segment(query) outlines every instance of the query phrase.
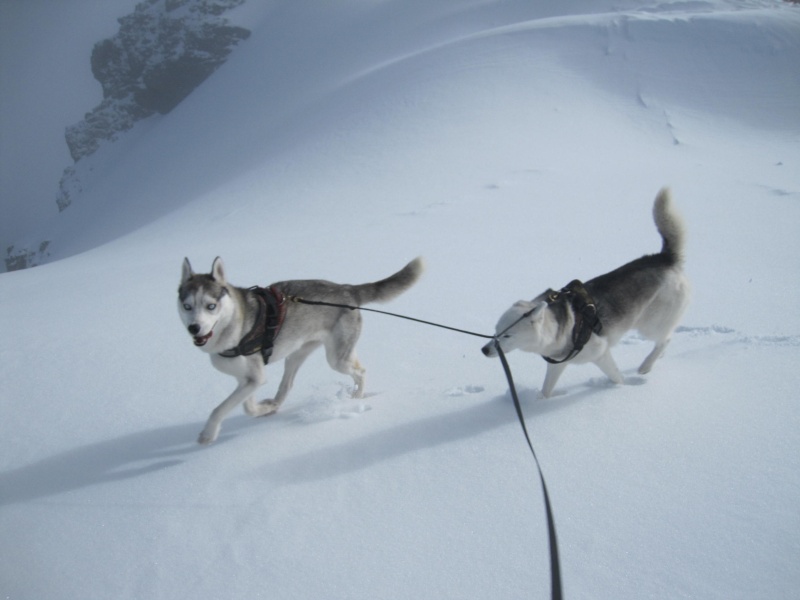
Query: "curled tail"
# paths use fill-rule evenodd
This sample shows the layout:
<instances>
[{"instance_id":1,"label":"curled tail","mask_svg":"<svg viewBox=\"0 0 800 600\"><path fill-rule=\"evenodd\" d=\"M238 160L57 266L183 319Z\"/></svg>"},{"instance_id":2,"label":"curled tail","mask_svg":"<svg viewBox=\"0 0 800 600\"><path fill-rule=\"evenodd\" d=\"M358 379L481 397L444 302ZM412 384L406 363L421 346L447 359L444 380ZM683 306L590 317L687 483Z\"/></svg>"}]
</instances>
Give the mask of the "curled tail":
<instances>
[{"instance_id":1,"label":"curled tail","mask_svg":"<svg viewBox=\"0 0 800 600\"><path fill-rule=\"evenodd\" d=\"M678 214L673 205L669 188L664 186L659 192L655 200L653 208L653 216L656 227L663 240L661 254L668 256L673 264L682 264L684 259L685 229L682 217Z\"/></svg>"},{"instance_id":2,"label":"curled tail","mask_svg":"<svg viewBox=\"0 0 800 600\"><path fill-rule=\"evenodd\" d=\"M424 261L418 257L411 261L401 270L387 278L376 282L353 286L352 288L359 306L367 303L390 301L411 287L419 278L424 270Z\"/></svg>"}]
</instances>

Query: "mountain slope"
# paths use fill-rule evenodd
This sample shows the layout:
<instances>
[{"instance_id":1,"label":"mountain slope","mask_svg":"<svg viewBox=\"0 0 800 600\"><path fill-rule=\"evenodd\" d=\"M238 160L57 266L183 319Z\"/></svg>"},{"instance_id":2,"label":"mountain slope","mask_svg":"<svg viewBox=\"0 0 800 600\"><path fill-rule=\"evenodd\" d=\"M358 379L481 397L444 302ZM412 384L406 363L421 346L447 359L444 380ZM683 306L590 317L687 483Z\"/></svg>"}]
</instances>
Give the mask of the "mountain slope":
<instances>
[{"instance_id":1,"label":"mountain slope","mask_svg":"<svg viewBox=\"0 0 800 600\"><path fill-rule=\"evenodd\" d=\"M95 163L104 174L53 228L53 263L0 276L3 401L0 406L0 592L11 598L548 598L547 540L541 495L499 364L480 355L481 340L368 314L358 352L368 371L366 399L350 400L347 380L329 370L320 354L309 359L281 413L266 419L230 416L216 445L202 449L194 442L210 409L230 391L233 381L214 371L179 325L174 295L184 255L200 270L221 254L234 284L246 285L309 276L354 283L383 278L420 253L429 268L421 281L387 309L486 333L507 305L578 277L588 278L661 246L649 213L657 189L668 182L689 228L687 272L694 285L694 301L664 358L646 378L634 373L650 345L631 333L614 352L629 385L613 386L592 366L568 368L553 399L537 400L545 365L533 355L509 356L553 501L567 598L791 598L797 588L800 420L794 400L800 351L800 316L764 301L797 293L800 116L792 108L800 86L791 69L800 54L800 15L779 2L570 3L476 2L350 2L329 13L309 1L251 6L245 25L253 32L224 65L173 112L142 126ZM273 394L281 365L269 366L264 395Z\"/></svg>"}]
</instances>

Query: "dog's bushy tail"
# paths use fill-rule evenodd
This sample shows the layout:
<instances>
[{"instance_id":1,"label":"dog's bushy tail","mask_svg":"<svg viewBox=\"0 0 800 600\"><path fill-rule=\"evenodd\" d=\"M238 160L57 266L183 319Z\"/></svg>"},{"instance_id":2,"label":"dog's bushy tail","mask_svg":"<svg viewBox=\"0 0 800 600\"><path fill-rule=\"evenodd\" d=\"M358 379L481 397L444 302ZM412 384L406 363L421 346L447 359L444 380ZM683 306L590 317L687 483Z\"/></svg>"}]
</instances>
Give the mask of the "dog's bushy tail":
<instances>
[{"instance_id":1,"label":"dog's bushy tail","mask_svg":"<svg viewBox=\"0 0 800 600\"><path fill-rule=\"evenodd\" d=\"M674 208L671 197L670 188L664 187L659 192L655 200L653 208L653 216L657 229L663 240L661 254L668 256L673 264L682 264L684 259L685 231L683 219Z\"/></svg>"},{"instance_id":2,"label":"dog's bushy tail","mask_svg":"<svg viewBox=\"0 0 800 600\"><path fill-rule=\"evenodd\" d=\"M375 302L387 302L398 296L412 286L420 277L424 269L424 261L418 257L411 261L401 270L387 278L376 282L353 286L353 291L356 297L358 306Z\"/></svg>"}]
</instances>

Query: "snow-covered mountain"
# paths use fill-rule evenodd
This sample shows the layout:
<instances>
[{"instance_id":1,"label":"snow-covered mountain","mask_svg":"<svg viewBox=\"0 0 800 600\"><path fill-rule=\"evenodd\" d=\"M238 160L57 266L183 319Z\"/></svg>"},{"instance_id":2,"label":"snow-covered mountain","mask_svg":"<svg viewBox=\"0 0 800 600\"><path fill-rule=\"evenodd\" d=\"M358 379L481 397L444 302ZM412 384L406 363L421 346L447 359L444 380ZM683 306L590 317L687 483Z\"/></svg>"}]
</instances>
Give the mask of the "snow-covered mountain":
<instances>
[{"instance_id":1,"label":"snow-covered mountain","mask_svg":"<svg viewBox=\"0 0 800 600\"><path fill-rule=\"evenodd\" d=\"M229 0L210 3L196 0L161 0L139 3L132 14L120 19L120 30L114 37L98 42L94 47L91 58L92 73L102 86L104 100L80 122L67 128L66 141L75 162L95 152L104 140L113 140L137 121L157 113L166 115L224 62L234 46L250 34L246 29L230 25L218 15L241 4L245 0Z\"/></svg>"},{"instance_id":2,"label":"snow-covered mountain","mask_svg":"<svg viewBox=\"0 0 800 600\"><path fill-rule=\"evenodd\" d=\"M246 28L233 25L221 15L241 5L245 0L152 0L138 3L132 13L119 19L119 30L113 37L97 42L92 50L90 63L93 76L101 84L103 100L80 121L66 128L65 137L73 163L65 169L59 182L55 201L60 212L64 210L86 189L90 189L97 171L103 171L90 157L104 144L116 141L138 122L155 114L168 114L223 63L234 47L250 35ZM7 248L5 260L7 271L38 265L49 257L50 239Z\"/></svg>"},{"instance_id":3,"label":"snow-covered mountain","mask_svg":"<svg viewBox=\"0 0 800 600\"><path fill-rule=\"evenodd\" d=\"M800 201L800 10L777 0L640 1L612 0L541 1L390 0L329 3L276 0L239 6L229 18L252 33L220 68L170 113L152 116L92 155L93 180L67 210L31 233L31 241L50 239L48 264L0 276L0 375L0 598L547 598L549 585L546 527L540 491L499 364L480 355L481 340L367 314L358 353L367 370L367 398L351 401L346 379L330 371L321 355L309 360L281 412L266 419L230 416L216 445L203 449L194 442L209 412L233 387L192 345L176 314L175 293L184 255L200 270L221 254L233 282L242 286L307 276L356 283L384 277L418 254L429 265L423 280L387 309L488 334L507 305L577 278L588 278L661 246L649 213L657 189L668 183L690 229L686 268L694 288L693 302L663 359L646 378L634 373L650 345L632 333L614 351L628 385L612 386L591 366L568 368L553 399L537 400L545 364L533 355L509 355L554 505L566 598L792 598L800 585L800 415L797 404L800 317L789 304L798 291ZM281 365L271 365L263 395L273 394Z\"/></svg>"}]
</instances>

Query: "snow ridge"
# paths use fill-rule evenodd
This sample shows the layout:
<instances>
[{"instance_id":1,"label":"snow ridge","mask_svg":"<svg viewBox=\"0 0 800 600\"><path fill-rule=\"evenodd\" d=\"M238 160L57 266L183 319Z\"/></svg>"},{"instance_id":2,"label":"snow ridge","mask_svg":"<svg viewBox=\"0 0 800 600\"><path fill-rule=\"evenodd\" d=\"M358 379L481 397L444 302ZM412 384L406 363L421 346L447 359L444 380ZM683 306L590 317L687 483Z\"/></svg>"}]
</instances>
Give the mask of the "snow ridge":
<instances>
[{"instance_id":1,"label":"snow ridge","mask_svg":"<svg viewBox=\"0 0 800 600\"><path fill-rule=\"evenodd\" d=\"M92 184L35 239L52 239L44 265L0 276L0 598L65 600L218 598L288 600L514 599L548 596L548 548L541 494L500 364L483 356L475 338L365 312L357 355L367 371L366 398L352 400L347 378L331 371L321 352L307 359L282 410L267 419L231 414L216 445L202 449L195 441L210 411L231 391L231 381L214 370L179 323L175 295L184 256L199 265L223 256L230 280L245 286L306 277L358 283L377 280L421 254L427 275L386 309L474 331L488 331L513 301L608 271L662 245L650 215L656 190L668 184L687 227L685 268L695 295L664 356L646 377L635 372L652 345L633 333L612 350L626 383L614 386L594 365L570 367L550 400L538 399L546 364L533 354L511 353L508 358L555 512L566 598L596 600L794 598L800 586L800 413L797 409L800 316L790 301L799 295L800 85L800 10L777 0L638 1L614 0L467 2L456 0L319 1L273 0L236 7L252 34L207 81L171 112L141 121L122 138L79 162L94 166ZM270 364L258 400L274 394L282 371Z\"/></svg>"}]
</instances>

